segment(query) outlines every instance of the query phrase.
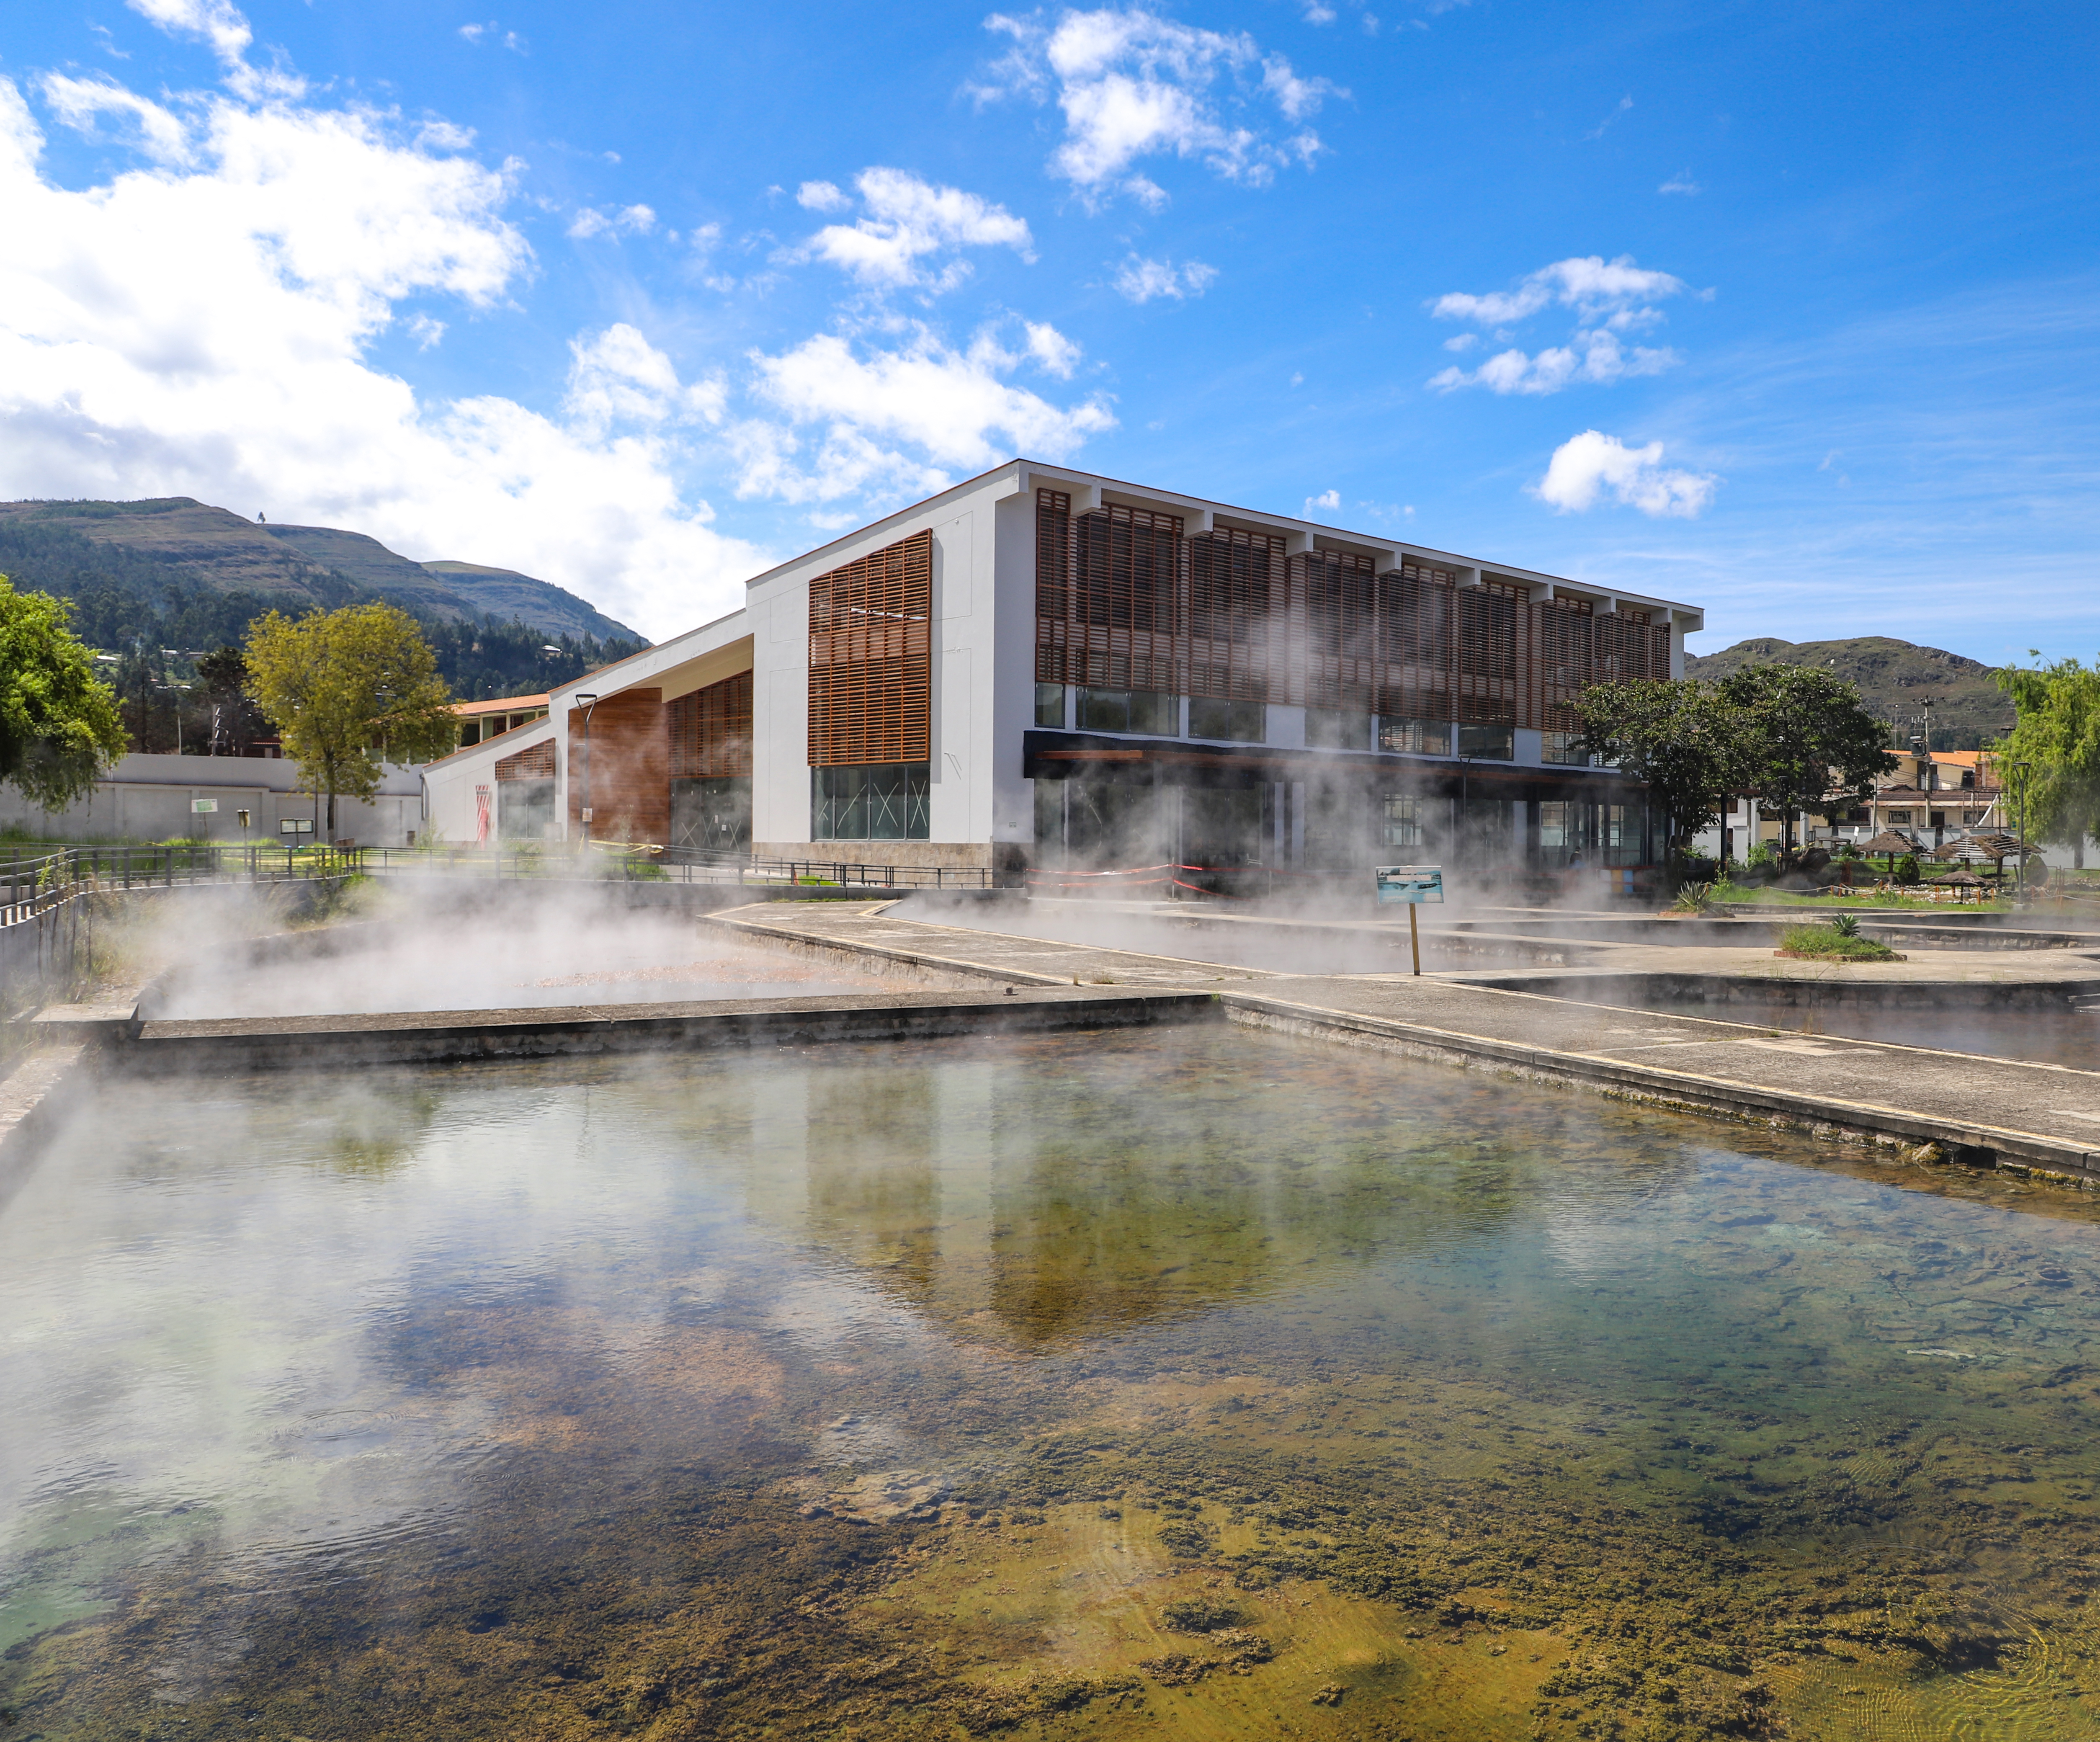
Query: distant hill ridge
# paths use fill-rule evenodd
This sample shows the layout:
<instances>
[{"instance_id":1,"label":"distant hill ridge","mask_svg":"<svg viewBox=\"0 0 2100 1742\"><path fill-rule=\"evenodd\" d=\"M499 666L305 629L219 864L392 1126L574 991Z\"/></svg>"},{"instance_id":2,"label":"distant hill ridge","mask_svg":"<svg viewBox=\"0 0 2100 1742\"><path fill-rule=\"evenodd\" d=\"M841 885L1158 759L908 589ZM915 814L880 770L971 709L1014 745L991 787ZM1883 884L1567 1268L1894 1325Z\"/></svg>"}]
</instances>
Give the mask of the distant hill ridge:
<instances>
[{"instance_id":1,"label":"distant hill ridge","mask_svg":"<svg viewBox=\"0 0 2100 1742\"><path fill-rule=\"evenodd\" d=\"M1685 675L1711 681L1757 663L1824 667L1855 684L1870 709L1885 721L1902 721L1905 739L1923 713L1923 702L1930 699L1934 749L1974 750L2012 729L2016 714L2011 701L1996 686L1992 668L1965 656L1882 636L1796 643L1771 637L1750 638L1712 654L1685 657Z\"/></svg>"},{"instance_id":2,"label":"distant hill ridge","mask_svg":"<svg viewBox=\"0 0 2100 1742\"><path fill-rule=\"evenodd\" d=\"M185 496L130 501L32 501L0 504L0 569L21 585L75 596L72 577L86 574L129 590L167 589L254 596L290 614L374 594L435 623L521 622L540 634L646 645L646 638L564 589L516 571L453 561L424 564L404 558L365 534L337 528L263 524Z\"/></svg>"}]
</instances>

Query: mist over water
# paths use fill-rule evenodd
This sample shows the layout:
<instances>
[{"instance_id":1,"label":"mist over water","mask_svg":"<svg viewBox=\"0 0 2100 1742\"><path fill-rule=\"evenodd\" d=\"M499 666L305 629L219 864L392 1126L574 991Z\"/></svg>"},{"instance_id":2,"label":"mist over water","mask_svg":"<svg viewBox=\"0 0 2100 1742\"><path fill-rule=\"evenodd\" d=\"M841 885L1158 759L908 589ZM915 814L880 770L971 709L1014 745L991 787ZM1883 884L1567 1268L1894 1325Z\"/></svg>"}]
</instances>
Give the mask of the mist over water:
<instances>
[{"instance_id":1,"label":"mist over water","mask_svg":"<svg viewBox=\"0 0 2100 1742\"><path fill-rule=\"evenodd\" d=\"M1897 1188L1793 1140L1216 1029L816 1049L754 1058L544 1063L170 1084L119 1083L15 1186L0 1223L0 1701L32 1735L335 1735L1154 1734L1460 1737L1590 1733L1617 1720L1653 1735L2085 1735L2100 1727L2100 1640L2084 1608L2100 1562L2091 1312L2100 1277L2088 1206L1991 1179Z\"/></svg>"},{"instance_id":2,"label":"mist over water","mask_svg":"<svg viewBox=\"0 0 2100 1742\"><path fill-rule=\"evenodd\" d=\"M898 981L740 946L679 911L624 911L579 898L412 915L382 894L374 917L258 950L251 940L230 940L214 948L187 948L152 1012L161 1018L183 1019L571 1006L829 994L847 991L898 989Z\"/></svg>"}]
</instances>

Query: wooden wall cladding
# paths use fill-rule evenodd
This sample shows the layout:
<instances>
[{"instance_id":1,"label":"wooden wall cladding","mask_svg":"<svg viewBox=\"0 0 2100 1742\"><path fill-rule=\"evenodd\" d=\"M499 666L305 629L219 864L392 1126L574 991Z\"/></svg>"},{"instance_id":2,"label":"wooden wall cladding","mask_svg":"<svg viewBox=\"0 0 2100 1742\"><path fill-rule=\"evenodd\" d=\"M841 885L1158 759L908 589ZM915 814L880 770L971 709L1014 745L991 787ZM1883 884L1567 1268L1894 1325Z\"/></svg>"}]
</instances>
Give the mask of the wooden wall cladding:
<instances>
[{"instance_id":1,"label":"wooden wall cladding","mask_svg":"<svg viewBox=\"0 0 2100 1742\"><path fill-rule=\"evenodd\" d=\"M660 689L648 686L607 695L591 712L588 758L590 801L594 814L589 833L597 840L666 844L669 838L669 744L666 723L670 711L663 705ZM585 711L574 708L568 712L568 818L571 836L580 832L585 785Z\"/></svg>"},{"instance_id":2,"label":"wooden wall cladding","mask_svg":"<svg viewBox=\"0 0 2100 1742\"><path fill-rule=\"evenodd\" d=\"M930 759L932 532L928 530L810 580L810 586L808 758L812 767L924 761Z\"/></svg>"},{"instance_id":3,"label":"wooden wall cladding","mask_svg":"<svg viewBox=\"0 0 2100 1742\"><path fill-rule=\"evenodd\" d=\"M746 670L666 703L670 779L748 776L752 773L753 673Z\"/></svg>"},{"instance_id":4,"label":"wooden wall cladding","mask_svg":"<svg viewBox=\"0 0 2100 1742\"><path fill-rule=\"evenodd\" d=\"M494 774L498 781L553 778L556 772L556 744L551 736L496 763Z\"/></svg>"},{"instance_id":5,"label":"wooden wall cladding","mask_svg":"<svg viewBox=\"0 0 2100 1742\"><path fill-rule=\"evenodd\" d=\"M1383 574L1361 553L1316 550L1286 559L1280 536L1228 528L1184 538L1179 518L1114 505L1074 517L1067 492L1038 490L1036 675L1038 681L1336 708L1401 717L1574 730L1572 698L1589 684L1608 678L1669 676L1670 632L1641 611L1595 615L1585 600L1533 600L1526 583L1489 575L1477 586L1459 587L1456 573L1410 558Z\"/></svg>"}]
</instances>

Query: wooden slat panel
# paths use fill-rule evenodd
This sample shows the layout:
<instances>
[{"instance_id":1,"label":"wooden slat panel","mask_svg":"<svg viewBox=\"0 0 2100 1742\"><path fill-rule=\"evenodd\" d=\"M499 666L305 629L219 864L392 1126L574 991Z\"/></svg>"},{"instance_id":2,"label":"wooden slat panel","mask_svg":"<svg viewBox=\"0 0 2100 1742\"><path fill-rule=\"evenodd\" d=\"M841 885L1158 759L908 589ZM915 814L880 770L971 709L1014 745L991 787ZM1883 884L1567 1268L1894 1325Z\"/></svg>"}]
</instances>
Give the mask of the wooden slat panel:
<instances>
[{"instance_id":1,"label":"wooden slat panel","mask_svg":"<svg viewBox=\"0 0 2100 1742\"><path fill-rule=\"evenodd\" d=\"M809 762L813 766L928 761L930 756L932 533L927 530L810 581Z\"/></svg>"},{"instance_id":2,"label":"wooden slat panel","mask_svg":"<svg viewBox=\"0 0 2100 1742\"><path fill-rule=\"evenodd\" d=\"M752 673L746 670L667 703L671 779L748 776L752 773Z\"/></svg>"},{"instance_id":3,"label":"wooden slat panel","mask_svg":"<svg viewBox=\"0 0 2100 1742\"><path fill-rule=\"evenodd\" d=\"M499 761L495 765L495 778L500 781L552 778L556 774L556 744L551 737Z\"/></svg>"},{"instance_id":4,"label":"wooden slat panel","mask_svg":"<svg viewBox=\"0 0 2100 1742\"><path fill-rule=\"evenodd\" d=\"M664 844L669 836L669 760L665 710L659 687L630 689L607 696L590 711L588 784L594 815L589 832L594 840ZM571 833L580 829L585 784L585 710L573 708L568 715L568 809Z\"/></svg>"}]
</instances>

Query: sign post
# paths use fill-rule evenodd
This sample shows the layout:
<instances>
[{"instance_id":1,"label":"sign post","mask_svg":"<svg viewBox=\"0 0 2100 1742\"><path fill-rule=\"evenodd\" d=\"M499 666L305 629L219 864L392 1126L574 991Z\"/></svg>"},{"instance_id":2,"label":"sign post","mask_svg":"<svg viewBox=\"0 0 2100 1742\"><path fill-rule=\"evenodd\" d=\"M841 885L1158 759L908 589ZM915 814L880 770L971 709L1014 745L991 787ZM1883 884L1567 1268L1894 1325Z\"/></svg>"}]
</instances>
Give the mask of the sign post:
<instances>
[{"instance_id":1,"label":"sign post","mask_svg":"<svg viewBox=\"0 0 2100 1742\"><path fill-rule=\"evenodd\" d=\"M1442 903L1444 899L1442 867L1394 866L1374 867L1378 902L1382 905L1399 902L1407 905L1410 918L1410 942L1414 974L1418 977L1420 971L1418 909L1424 902Z\"/></svg>"}]
</instances>

